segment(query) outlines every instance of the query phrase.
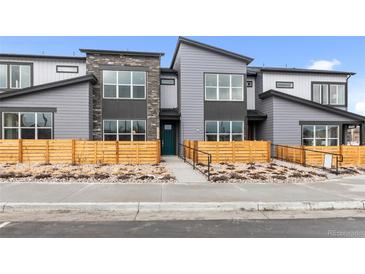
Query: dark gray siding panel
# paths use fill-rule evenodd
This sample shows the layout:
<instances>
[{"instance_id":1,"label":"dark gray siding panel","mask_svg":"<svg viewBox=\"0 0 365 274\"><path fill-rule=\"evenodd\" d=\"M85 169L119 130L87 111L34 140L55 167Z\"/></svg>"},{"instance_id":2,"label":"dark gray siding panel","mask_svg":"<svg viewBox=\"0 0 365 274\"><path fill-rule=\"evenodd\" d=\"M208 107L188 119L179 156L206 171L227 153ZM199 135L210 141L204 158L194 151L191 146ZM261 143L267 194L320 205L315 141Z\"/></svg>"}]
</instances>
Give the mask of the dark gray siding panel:
<instances>
[{"instance_id":1,"label":"dark gray siding panel","mask_svg":"<svg viewBox=\"0 0 365 274\"><path fill-rule=\"evenodd\" d=\"M331 113L315 108L290 101L281 98L275 97L271 97L262 101L273 100L273 118L274 116L273 125L273 142L276 144L301 145L301 127L299 123L301 121L332 121L336 122L347 121L352 121L349 118L339 115Z\"/></svg>"},{"instance_id":2,"label":"dark gray siding panel","mask_svg":"<svg viewBox=\"0 0 365 274\"><path fill-rule=\"evenodd\" d=\"M205 120L228 120L230 121L235 120L244 121L246 116L246 110L244 102L217 102L207 101L205 102L204 111L204 116Z\"/></svg>"},{"instance_id":3,"label":"dark gray siding panel","mask_svg":"<svg viewBox=\"0 0 365 274\"><path fill-rule=\"evenodd\" d=\"M54 115L54 139L68 139L72 138L81 139L89 139L90 123L89 115L90 107L89 97L90 83L81 83L51 90L20 96L7 98L0 100L0 107L24 107L55 108L58 110Z\"/></svg>"},{"instance_id":4,"label":"dark gray siding panel","mask_svg":"<svg viewBox=\"0 0 365 274\"><path fill-rule=\"evenodd\" d=\"M103 119L140 119L147 120L147 100L123 100L103 99Z\"/></svg>"},{"instance_id":5,"label":"dark gray siding panel","mask_svg":"<svg viewBox=\"0 0 365 274\"><path fill-rule=\"evenodd\" d=\"M273 110L273 97L263 100L259 99L255 102L259 102L259 106L258 110L266 114L267 115L267 119L266 120L262 122L257 124L256 133L256 139L259 140L266 140L273 141L273 125L274 121Z\"/></svg>"},{"instance_id":6,"label":"dark gray siding panel","mask_svg":"<svg viewBox=\"0 0 365 274\"><path fill-rule=\"evenodd\" d=\"M220 55L195 47L188 45L182 43L177 57L179 64L174 67L179 71L180 87L180 97L181 121L181 140L189 139L194 140L204 140L204 72L219 73L237 73L246 74L246 64L242 61ZM246 97L245 99L245 106L246 104Z\"/></svg>"}]
</instances>

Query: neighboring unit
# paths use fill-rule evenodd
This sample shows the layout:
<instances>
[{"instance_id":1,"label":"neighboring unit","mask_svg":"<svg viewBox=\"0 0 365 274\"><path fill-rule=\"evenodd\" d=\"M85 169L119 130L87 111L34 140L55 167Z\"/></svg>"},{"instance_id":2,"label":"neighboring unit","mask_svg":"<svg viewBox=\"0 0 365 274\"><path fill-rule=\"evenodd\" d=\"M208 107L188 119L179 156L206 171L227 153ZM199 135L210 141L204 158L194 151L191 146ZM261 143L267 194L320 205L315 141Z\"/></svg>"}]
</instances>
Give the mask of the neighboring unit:
<instances>
[{"instance_id":1,"label":"neighboring unit","mask_svg":"<svg viewBox=\"0 0 365 274\"><path fill-rule=\"evenodd\" d=\"M276 144L319 146L336 146L341 144L364 145L364 127L365 117L347 111L348 103L348 80L354 73L349 72L286 68L253 67L248 65L254 60L246 56L180 37L178 41L170 68L160 68L160 60L164 53L84 49L80 49L87 57L72 57L37 55L0 54L0 138L5 139L68 139L140 141L161 139L161 154L177 154L178 144L185 140L227 141L254 140L268 140Z\"/></svg>"}]
</instances>

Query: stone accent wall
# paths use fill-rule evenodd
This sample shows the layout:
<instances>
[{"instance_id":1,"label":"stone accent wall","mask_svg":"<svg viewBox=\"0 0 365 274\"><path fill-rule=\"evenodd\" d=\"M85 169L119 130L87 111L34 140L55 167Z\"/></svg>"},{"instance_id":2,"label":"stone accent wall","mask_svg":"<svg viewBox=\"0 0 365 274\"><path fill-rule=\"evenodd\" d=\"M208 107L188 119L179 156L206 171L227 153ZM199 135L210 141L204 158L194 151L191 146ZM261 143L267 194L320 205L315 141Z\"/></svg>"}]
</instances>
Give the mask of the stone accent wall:
<instances>
[{"instance_id":1,"label":"stone accent wall","mask_svg":"<svg viewBox=\"0 0 365 274\"><path fill-rule=\"evenodd\" d=\"M132 70L132 67L142 67L147 73L147 88L146 92L147 104L147 115L146 119L147 129L146 127L147 140L155 140L159 138L157 135L157 129L159 128L160 84L160 57L115 55L94 53L87 53L86 66L88 73L93 73L98 80L98 83L93 88L93 127L92 132L93 140L102 140L102 87L103 83L102 75L102 71L104 67L114 66L119 68L125 66Z\"/></svg>"}]
</instances>

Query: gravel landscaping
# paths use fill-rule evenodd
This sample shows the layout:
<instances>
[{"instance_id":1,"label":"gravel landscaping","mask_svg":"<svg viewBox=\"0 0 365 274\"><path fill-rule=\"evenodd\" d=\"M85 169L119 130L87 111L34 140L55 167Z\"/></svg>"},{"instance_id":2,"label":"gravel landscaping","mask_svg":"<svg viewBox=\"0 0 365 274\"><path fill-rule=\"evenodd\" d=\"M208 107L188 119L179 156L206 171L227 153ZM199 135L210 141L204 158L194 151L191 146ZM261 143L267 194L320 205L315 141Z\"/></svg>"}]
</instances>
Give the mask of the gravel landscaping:
<instances>
[{"instance_id":1,"label":"gravel landscaping","mask_svg":"<svg viewBox=\"0 0 365 274\"><path fill-rule=\"evenodd\" d=\"M163 163L159 164L153 165L118 165L112 164L108 165L104 164L91 164L79 165L59 164L55 165L35 164L0 164L0 182L36 182L73 183L77 182L94 183L174 183L175 179Z\"/></svg>"},{"instance_id":2,"label":"gravel landscaping","mask_svg":"<svg viewBox=\"0 0 365 274\"><path fill-rule=\"evenodd\" d=\"M260 163L238 164L223 163L217 164L213 164L211 168L211 182L214 183L304 183L322 181L326 181L324 180L338 176L332 172L327 170L323 170L319 168L306 167L292 163L276 160L271 163ZM352 175L365 174L365 168L340 168L340 176L348 176ZM199 165L199 169L206 173L208 168L204 165Z\"/></svg>"}]
</instances>

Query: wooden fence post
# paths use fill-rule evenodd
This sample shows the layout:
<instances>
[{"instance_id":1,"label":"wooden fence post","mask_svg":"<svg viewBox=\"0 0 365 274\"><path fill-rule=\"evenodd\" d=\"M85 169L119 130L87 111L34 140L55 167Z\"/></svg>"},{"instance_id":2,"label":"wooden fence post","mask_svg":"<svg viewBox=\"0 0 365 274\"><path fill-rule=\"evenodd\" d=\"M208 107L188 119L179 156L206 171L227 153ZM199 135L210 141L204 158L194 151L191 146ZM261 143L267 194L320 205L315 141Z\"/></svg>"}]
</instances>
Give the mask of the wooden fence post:
<instances>
[{"instance_id":1,"label":"wooden fence post","mask_svg":"<svg viewBox=\"0 0 365 274\"><path fill-rule=\"evenodd\" d=\"M268 141L267 144L267 162L271 162L271 142Z\"/></svg>"},{"instance_id":2,"label":"wooden fence post","mask_svg":"<svg viewBox=\"0 0 365 274\"><path fill-rule=\"evenodd\" d=\"M46 148L45 159L45 163L48 164L49 164L49 140L46 140Z\"/></svg>"},{"instance_id":3,"label":"wooden fence post","mask_svg":"<svg viewBox=\"0 0 365 274\"><path fill-rule=\"evenodd\" d=\"M232 143L231 150L232 148L232 160L234 164L236 161L236 152L235 154L236 149L236 145L234 141L230 143Z\"/></svg>"},{"instance_id":4,"label":"wooden fence post","mask_svg":"<svg viewBox=\"0 0 365 274\"><path fill-rule=\"evenodd\" d=\"M195 157L194 161L197 163L198 163L199 155L198 157L199 152L196 151L193 155L195 155ZM194 141L193 143L193 147L194 149L198 149L198 141Z\"/></svg>"},{"instance_id":5,"label":"wooden fence post","mask_svg":"<svg viewBox=\"0 0 365 274\"><path fill-rule=\"evenodd\" d=\"M71 151L72 155L71 157L72 165L75 165L76 161L75 160L75 141L76 140L72 139L71 146Z\"/></svg>"},{"instance_id":6,"label":"wooden fence post","mask_svg":"<svg viewBox=\"0 0 365 274\"><path fill-rule=\"evenodd\" d=\"M157 149L157 164L161 162L161 145L160 140L158 140L156 141Z\"/></svg>"},{"instance_id":7,"label":"wooden fence post","mask_svg":"<svg viewBox=\"0 0 365 274\"><path fill-rule=\"evenodd\" d=\"M20 139L18 141L18 161L19 163L23 163L23 141L24 140Z\"/></svg>"},{"instance_id":8,"label":"wooden fence post","mask_svg":"<svg viewBox=\"0 0 365 274\"><path fill-rule=\"evenodd\" d=\"M136 149L136 155L137 163L138 165L140 161L139 158L139 142L135 142L137 146Z\"/></svg>"},{"instance_id":9,"label":"wooden fence post","mask_svg":"<svg viewBox=\"0 0 365 274\"><path fill-rule=\"evenodd\" d=\"M115 160L116 164L119 164L119 143L117 140L115 144L116 155L116 159Z\"/></svg>"},{"instance_id":10,"label":"wooden fence post","mask_svg":"<svg viewBox=\"0 0 365 274\"><path fill-rule=\"evenodd\" d=\"M97 142L99 141L94 141L94 163L97 164Z\"/></svg>"}]
</instances>

